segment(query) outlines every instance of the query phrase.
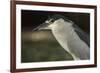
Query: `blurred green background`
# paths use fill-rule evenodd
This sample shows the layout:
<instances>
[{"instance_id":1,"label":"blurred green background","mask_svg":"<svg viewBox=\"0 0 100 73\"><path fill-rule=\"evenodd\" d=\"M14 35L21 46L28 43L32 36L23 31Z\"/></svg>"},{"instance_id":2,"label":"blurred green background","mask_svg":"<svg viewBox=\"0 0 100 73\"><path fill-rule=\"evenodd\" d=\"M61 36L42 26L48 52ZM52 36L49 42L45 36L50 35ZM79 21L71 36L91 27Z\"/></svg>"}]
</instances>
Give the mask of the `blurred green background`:
<instances>
[{"instance_id":1,"label":"blurred green background","mask_svg":"<svg viewBox=\"0 0 100 73\"><path fill-rule=\"evenodd\" d=\"M36 32L22 32L22 41L21 45L22 49L21 47L21 52L22 56L21 57L21 61L22 63L31 62L43 62L47 61L45 62L50 61L60 61L69 60L73 60L72 56L63 49L56 40L53 36L51 32L52 31L38 31Z\"/></svg>"},{"instance_id":2,"label":"blurred green background","mask_svg":"<svg viewBox=\"0 0 100 73\"><path fill-rule=\"evenodd\" d=\"M63 49L54 37L51 32L51 31L47 30L49 31L42 31L32 32L32 30L44 22L45 22L45 21L48 17L56 14L60 14L64 16L68 19L73 21L76 24L82 29L89 34L90 32L90 14L88 13L84 13L70 12L48 11L41 11L37 10L39 11L33 10L21 10L21 61L22 63L33 62L39 62L56 61L73 60L72 56Z\"/></svg>"}]
</instances>

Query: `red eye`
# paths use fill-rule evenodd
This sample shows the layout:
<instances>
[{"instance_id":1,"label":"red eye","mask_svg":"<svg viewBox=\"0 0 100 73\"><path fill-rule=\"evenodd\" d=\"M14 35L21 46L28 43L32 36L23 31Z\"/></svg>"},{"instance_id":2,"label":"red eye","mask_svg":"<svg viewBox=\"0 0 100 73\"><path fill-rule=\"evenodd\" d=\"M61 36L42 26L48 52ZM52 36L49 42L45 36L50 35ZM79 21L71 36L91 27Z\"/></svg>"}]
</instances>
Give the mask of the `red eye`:
<instances>
[{"instance_id":1,"label":"red eye","mask_svg":"<svg viewBox=\"0 0 100 73\"><path fill-rule=\"evenodd\" d=\"M52 18L51 22L53 23L54 21Z\"/></svg>"}]
</instances>

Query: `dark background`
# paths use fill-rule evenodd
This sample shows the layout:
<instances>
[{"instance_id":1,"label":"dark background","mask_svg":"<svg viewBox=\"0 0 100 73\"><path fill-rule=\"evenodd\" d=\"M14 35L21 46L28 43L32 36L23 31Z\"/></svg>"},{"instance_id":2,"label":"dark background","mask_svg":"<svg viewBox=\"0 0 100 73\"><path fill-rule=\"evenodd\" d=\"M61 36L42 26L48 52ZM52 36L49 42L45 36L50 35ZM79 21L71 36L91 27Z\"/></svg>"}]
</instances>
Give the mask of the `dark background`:
<instances>
[{"instance_id":1,"label":"dark background","mask_svg":"<svg viewBox=\"0 0 100 73\"><path fill-rule=\"evenodd\" d=\"M89 34L90 30L90 14L88 13L82 13L66 12L57 12L45 11L41 11L25 10L21 10L21 60L22 64L24 61L24 63L31 62L39 62L56 61L73 60L72 56L62 48L52 34L52 32L50 31L33 31L35 32L31 31L36 27L44 22L48 17L49 16L51 16L55 14L59 14L64 15L67 19L71 20L82 29Z\"/></svg>"},{"instance_id":2,"label":"dark background","mask_svg":"<svg viewBox=\"0 0 100 73\"><path fill-rule=\"evenodd\" d=\"M38 11L26 10L22 10L22 17L21 15L22 19L22 31L28 31L29 30L30 31L37 26L44 22L48 17L49 16L51 16L55 14L59 14L63 15L69 19L70 20L71 20L76 24L82 29L86 32L89 33L90 31L90 14L88 13L80 13L66 12L58 12L44 11Z\"/></svg>"}]
</instances>

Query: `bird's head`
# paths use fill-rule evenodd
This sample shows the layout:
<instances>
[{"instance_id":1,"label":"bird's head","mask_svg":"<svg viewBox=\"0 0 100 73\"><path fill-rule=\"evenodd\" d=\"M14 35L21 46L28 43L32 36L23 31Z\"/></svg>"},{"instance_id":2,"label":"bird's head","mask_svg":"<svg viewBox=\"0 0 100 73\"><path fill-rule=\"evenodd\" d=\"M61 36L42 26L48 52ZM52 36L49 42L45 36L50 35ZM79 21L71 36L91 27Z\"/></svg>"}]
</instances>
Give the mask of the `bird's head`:
<instances>
[{"instance_id":1,"label":"bird's head","mask_svg":"<svg viewBox=\"0 0 100 73\"><path fill-rule=\"evenodd\" d=\"M33 30L33 31L42 30L48 29L51 30L51 29L56 27L59 26L60 28L60 24L61 26L64 22L73 23L71 20L69 20L65 17L61 15L57 14L54 15L50 17L43 23L38 26L34 29Z\"/></svg>"}]
</instances>

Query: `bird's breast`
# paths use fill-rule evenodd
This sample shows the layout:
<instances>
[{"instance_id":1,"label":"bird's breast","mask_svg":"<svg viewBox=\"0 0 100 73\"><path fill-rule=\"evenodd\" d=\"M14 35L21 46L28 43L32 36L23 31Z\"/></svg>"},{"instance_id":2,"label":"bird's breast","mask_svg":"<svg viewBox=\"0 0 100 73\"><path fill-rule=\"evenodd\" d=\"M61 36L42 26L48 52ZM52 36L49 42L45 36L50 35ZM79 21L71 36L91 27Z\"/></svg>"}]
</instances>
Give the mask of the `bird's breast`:
<instances>
[{"instance_id":1,"label":"bird's breast","mask_svg":"<svg viewBox=\"0 0 100 73\"><path fill-rule=\"evenodd\" d=\"M69 38L69 34L70 36L69 32L70 34L69 29L65 29L63 26L63 28L59 26L61 28L59 28L52 30L52 32L54 36L58 42L65 50L69 52L69 49L67 44L68 42L67 41Z\"/></svg>"}]
</instances>

